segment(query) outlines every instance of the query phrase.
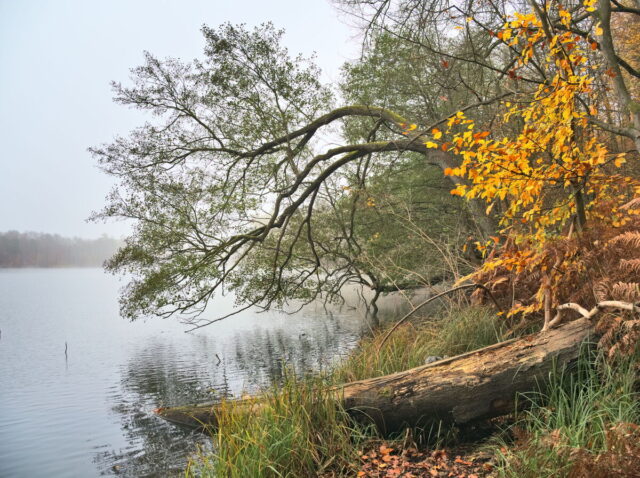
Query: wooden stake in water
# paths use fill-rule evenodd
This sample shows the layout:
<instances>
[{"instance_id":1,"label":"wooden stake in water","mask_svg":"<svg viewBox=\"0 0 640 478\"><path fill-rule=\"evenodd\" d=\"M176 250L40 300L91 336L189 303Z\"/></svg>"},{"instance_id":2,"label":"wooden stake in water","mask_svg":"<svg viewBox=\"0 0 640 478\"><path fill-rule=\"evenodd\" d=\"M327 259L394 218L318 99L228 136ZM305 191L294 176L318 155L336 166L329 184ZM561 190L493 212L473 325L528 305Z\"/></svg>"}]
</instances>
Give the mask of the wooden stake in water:
<instances>
[{"instance_id":1,"label":"wooden stake in water","mask_svg":"<svg viewBox=\"0 0 640 478\"><path fill-rule=\"evenodd\" d=\"M69 359L68 358L68 345L66 341L65 342L65 360Z\"/></svg>"}]
</instances>

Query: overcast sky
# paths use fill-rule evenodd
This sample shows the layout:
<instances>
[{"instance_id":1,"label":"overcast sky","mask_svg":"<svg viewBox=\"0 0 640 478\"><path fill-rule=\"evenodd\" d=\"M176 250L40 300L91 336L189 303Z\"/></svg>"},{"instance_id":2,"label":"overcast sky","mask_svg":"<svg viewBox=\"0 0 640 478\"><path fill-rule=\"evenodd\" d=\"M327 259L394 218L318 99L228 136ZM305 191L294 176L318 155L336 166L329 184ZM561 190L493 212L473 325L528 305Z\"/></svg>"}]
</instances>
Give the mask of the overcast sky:
<instances>
[{"instance_id":1,"label":"overcast sky","mask_svg":"<svg viewBox=\"0 0 640 478\"><path fill-rule=\"evenodd\" d=\"M111 80L127 82L130 68L142 64L142 51L147 50L160 57L171 56L187 60L201 56L203 42L199 30L202 24L216 26L227 21L253 26L268 20L286 30L285 43L292 54L317 52L317 62L325 72L325 79L337 79L340 65L357 54L358 46L354 31L339 19L340 15L326 0L244 0L237 1L208 0L0 0L0 231L13 230L57 233L68 236L95 237L105 233L118 237L127 233L126 225L115 223L95 224L84 221L92 211L100 209L113 181L98 170L86 149L90 146L111 141L117 134L124 134L145 120L143 114L112 103Z\"/></svg>"}]
</instances>

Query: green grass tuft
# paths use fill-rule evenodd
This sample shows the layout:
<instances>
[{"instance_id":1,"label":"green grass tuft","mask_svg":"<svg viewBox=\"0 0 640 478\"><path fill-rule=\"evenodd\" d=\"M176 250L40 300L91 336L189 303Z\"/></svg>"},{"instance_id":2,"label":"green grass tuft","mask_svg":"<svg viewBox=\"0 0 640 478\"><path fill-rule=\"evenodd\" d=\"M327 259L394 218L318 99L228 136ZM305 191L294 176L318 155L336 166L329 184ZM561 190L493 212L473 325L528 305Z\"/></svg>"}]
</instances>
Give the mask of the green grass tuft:
<instances>
[{"instance_id":1,"label":"green grass tuft","mask_svg":"<svg viewBox=\"0 0 640 478\"><path fill-rule=\"evenodd\" d=\"M356 450L362 436L360 431L352 427L343 410L327 390L327 382L319 378L298 379L292 374L288 374L283 385L270 389L263 400L258 401L248 414L245 407L241 410L228 401L219 415L219 430L213 437L215 450L213 454L199 456L189 467L186 476L239 478L252 477L290 477L313 476L325 471L332 470L338 473L347 472L357 460Z\"/></svg>"},{"instance_id":2,"label":"green grass tuft","mask_svg":"<svg viewBox=\"0 0 640 478\"><path fill-rule=\"evenodd\" d=\"M619 441L619 431L624 430L625 436L631 437L640 422L640 400L635 390L637 359L628 359L616 365L609 364L603 358L585 350L580 357L577 371L558 370L551 375L546 393L530 394L525 398L532 401L532 407L521 415L511 430L517 439L513 446L503 441L497 448L500 476L518 478L581 476L601 476L596 473L597 462L604 463L604 458L621 463L626 457L615 457L615 442ZM595 460L600 454L602 459Z\"/></svg>"}]
</instances>

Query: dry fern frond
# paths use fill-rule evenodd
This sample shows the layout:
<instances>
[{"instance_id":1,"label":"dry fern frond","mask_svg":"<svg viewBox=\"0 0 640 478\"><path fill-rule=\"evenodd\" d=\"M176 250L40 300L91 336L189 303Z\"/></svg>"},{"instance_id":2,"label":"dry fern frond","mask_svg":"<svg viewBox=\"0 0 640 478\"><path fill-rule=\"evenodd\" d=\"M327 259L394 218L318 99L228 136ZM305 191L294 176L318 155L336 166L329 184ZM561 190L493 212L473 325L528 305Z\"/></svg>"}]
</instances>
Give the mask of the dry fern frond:
<instances>
[{"instance_id":1,"label":"dry fern frond","mask_svg":"<svg viewBox=\"0 0 640 478\"><path fill-rule=\"evenodd\" d=\"M632 327L630 331L620 337L611 347L608 351L608 357L613 360L617 355L624 356L629 356L636 350L640 337L640 327Z\"/></svg>"},{"instance_id":2,"label":"dry fern frond","mask_svg":"<svg viewBox=\"0 0 640 478\"><path fill-rule=\"evenodd\" d=\"M606 242L605 248L608 248L616 246L630 246L636 248L640 248L640 231L635 230L633 231L628 231L618 235Z\"/></svg>"},{"instance_id":3,"label":"dry fern frond","mask_svg":"<svg viewBox=\"0 0 640 478\"><path fill-rule=\"evenodd\" d=\"M635 258L637 259L621 259L620 264L621 269L631 273L640 273L640 259Z\"/></svg>"},{"instance_id":4,"label":"dry fern frond","mask_svg":"<svg viewBox=\"0 0 640 478\"><path fill-rule=\"evenodd\" d=\"M611 287L610 294L610 299L634 303L640 301L640 284L635 282L617 282ZM640 262L640 259L634 259L634 261Z\"/></svg>"},{"instance_id":5,"label":"dry fern frond","mask_svg":"<svg viewBox=\"0 0 640 478\"><path fill-rule=\"evenodd\" d=\"M619 355L627 356L633 353L640 342L640 320L626 320L622 317L618 316L614 317L609 315L602 318L596 326L596 332L602 335L598 343L598 347L602 350L606 352L608 357L612 359Z\"/></svg>"},{"instance_id":6,"label":"dry fern frond","mask_svg":"<svg viewBox=\"0 0 640 478\"><path fill-rule=\"evenodd\" d=\"M603 279L595 284L593 288L593 292L595 296L597 303L608 299L611 297L611 284L607 279Z\"/></svg>"},{"instance_id":7,"label":"dry fern frond","mask_svg":"<svg viewBox=\"0 0 640 478\"><path fill-rule=\"evenodd\" d=\"M600 334L601 336L597 347L603 350L608 350L613 346L614 346L617 340L618 331L623 320L621 317L608 314L599 320L596 326L596 333Z\"/></svg>"}]
</instances>

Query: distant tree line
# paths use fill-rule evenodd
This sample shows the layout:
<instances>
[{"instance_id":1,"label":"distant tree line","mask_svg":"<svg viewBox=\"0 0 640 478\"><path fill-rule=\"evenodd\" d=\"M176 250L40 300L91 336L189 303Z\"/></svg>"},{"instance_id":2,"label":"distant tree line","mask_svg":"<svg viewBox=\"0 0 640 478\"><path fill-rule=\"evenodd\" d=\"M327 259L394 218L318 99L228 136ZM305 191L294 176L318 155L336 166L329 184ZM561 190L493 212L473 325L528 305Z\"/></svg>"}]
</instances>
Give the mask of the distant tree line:
<instances>
[{"instance_id":1,"label":"distant tree line","mask_svg":"<svg viewBox=\"0 0 640 478\"><path fill-rule=\"evenodd\" d=\"M101 266L103 262L114 254L120 245L120 241L104 235L96 239L67 238L56 234L50 234L29 232L23 233L16 231L0 232L0 267L94 267Z\"/></svg>"}]
</instances>

